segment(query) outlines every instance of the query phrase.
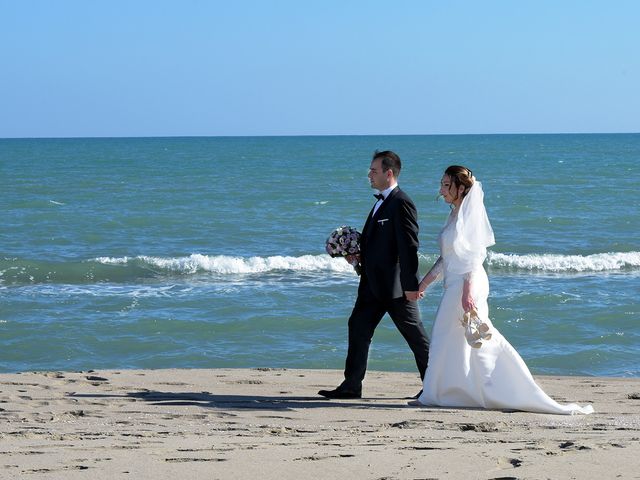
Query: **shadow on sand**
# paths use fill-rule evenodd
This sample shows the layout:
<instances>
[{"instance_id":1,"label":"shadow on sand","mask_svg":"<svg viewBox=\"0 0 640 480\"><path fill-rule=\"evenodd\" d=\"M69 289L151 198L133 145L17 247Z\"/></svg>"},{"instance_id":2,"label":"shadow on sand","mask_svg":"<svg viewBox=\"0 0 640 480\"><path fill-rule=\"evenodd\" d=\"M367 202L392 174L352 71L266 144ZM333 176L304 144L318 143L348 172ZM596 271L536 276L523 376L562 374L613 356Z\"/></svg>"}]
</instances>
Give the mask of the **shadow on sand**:
<instances>
[{"instance_id":1,"label":"shadow on sand","mask_svg":"<svg viewBox=\"0 0 640 480\"><path fill-rule=\"evenodd\" d=\"M127 398L145 401L153 405L178 406L195 406L212 408L233 409L278 410L284 411L288 410L312 408L379 408L400 409L409 408L407 404L410 398L387 398L381 399L377 398L352 400L326 400L319 397L277 396L254 396L244 395L214 394L207 392L183 392L137 391L123 394L105 394L97 393L93 394L73 393L68 396L75 398ZM396 403L387 403L394 400Z\"/></svg>"}]
</instances>

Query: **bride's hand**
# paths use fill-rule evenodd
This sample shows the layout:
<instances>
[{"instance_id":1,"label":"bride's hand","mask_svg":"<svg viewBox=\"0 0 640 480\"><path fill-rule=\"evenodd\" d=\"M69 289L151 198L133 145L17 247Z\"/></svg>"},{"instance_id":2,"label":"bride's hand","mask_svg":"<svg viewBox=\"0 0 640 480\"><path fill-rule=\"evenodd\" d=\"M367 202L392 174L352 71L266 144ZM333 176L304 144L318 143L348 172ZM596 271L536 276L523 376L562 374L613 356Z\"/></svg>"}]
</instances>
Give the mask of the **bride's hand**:
<instances>
[{"instance_id":1,"label":"bride's hand","mask_svg":"<svg viewBox=\"0 0 640 480\"><path fill-rule=\"evenodd\" d=\"M469 312L475 309L476 309L476 307L473 299L470 294L468 294L462 296L462 303L463 311L465 312Z\"/></svg>"},{"instance_id":2,"label":"bride's hand","mask_svg":"<svg viewBox=\"0 0 640 480\"><path fill-rule=\"evenodd\" d=\"M461 301L464 312L469 312L477 307L471 295L471 283L469 279L465 279L463 287L462 297Z\"/></svg>"}]
</instances>

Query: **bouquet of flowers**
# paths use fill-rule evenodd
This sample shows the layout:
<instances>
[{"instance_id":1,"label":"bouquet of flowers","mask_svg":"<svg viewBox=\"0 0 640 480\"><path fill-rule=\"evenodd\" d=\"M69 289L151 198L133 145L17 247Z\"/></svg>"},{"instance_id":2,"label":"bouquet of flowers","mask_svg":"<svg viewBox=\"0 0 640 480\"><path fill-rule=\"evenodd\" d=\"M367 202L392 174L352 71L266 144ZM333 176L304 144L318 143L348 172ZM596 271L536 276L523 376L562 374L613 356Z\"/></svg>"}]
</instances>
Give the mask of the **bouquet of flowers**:
<instances>
[{"instance_id":1,"label":"bouquet of flowers","mask_svg":"<svg viewBox=\"0 0 640 480\"><path fill-rule=\"evenodd\" d=\"M361 234L356 229L349 226L342 226L335 229L329 236L326 241L326 252L332 257L341 257L354 256L360 254L360 240ZM361 267L358 261L354 259L352 264L357 274L359 275L361 271Z\"/></svg>"}]
</instances>

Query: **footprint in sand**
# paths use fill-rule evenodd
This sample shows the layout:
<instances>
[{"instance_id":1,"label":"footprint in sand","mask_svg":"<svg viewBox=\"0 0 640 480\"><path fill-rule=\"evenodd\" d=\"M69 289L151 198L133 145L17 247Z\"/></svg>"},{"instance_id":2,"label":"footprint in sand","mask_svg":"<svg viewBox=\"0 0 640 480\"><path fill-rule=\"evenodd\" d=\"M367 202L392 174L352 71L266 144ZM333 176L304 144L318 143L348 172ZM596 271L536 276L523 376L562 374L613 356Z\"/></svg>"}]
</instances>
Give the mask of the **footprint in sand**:
<instances>
[{"instance_id":1,"label":"footprint in sand","mask_svg":"<svg viewBox=\"0 0 640 480\"><path fill-rule=\"evenodd\" d=\"M504 424L500 422L492 423L494 422L482 422L477 424L460 424L459 427L461 431L489 432L497 432L504 428Z\"/></svg>"},{"instance_id":2,"label":"footprint in sand","mask_svg":"<svg viewBox=\"0 0 640 480\"><path fill-rule=\"evenodd\" d=\"M227 459L225 458L165 458L166 463L167 462L175 463L196 462L220 462L227 461Z\"/></svg>"},{"instance_id":3,"label":"footprint in sand","mask_svg":"<svg viewBox=\"0 0 640 480\"><path fill-rule=\"evenodd\" d=\"M239 380L226 382L226 383L233 384L244 384L249 385L253 384L257 385L262 384L264 383L260 380L252 380L246 379L248 380Z\"/></svg>"},{"instance_id":4,"label":"footprint in sand","mask_svg":"<svg viewBox=\"0 0 640 480\"><path fill-rule=\"evenodd\" d=\"M510 467L517 468L521 466L523 462L522 460L515 458L500 458L498 461L498 466L501 468L508 468Z\"/></svg>"},{"instance_id":5,"label":"footprint in sand","mask_svg":"<svg viewBox=\"0 0 640 480\"><path fill-rule=\"evenodd\" d=\"M574 442L570 441L565 441L567 442L562 442L559 446L560 449L564 451L586 450L590 450L592 448L587 446L582 445L578 445Z\"/></svg>"},{"instance_id":6,"label":"footprint in sand","mask_svg":"<svg viewBox=\"0 0 640 480\"><path fill-rule=\"evenodd\" d=\"M91 375L85 377L86 380L90 382L92 386L99 386L107 384L109 381L108 379L103 377Z\"/></svg>"}]
</instances>

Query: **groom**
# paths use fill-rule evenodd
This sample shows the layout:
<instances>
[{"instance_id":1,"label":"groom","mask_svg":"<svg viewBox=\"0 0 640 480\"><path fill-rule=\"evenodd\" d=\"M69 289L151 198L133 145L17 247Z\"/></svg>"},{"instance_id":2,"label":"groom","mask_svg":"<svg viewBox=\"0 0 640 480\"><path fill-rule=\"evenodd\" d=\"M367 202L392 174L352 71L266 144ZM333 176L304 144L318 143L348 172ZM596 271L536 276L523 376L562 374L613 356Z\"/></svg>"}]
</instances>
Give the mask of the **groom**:
<instances>
[{"instance_id":1,"label":"groom","mask_svg":"<svg viewBox=\"0 0 640 480\"><path fill-rule=\"evenodd\" d=\"M361 275L356 302L348 323L348 350L344 374L345 379L335 390L319 390L319 395L332 399L360 398L367 365L369 347L375 330L385 313L389 315L413 352L420 376L424 378L428 360L429 343L420 316L417 301L420 297L418 283L418 235L417 212L413 201L396 185L401 168L400 156L391 151L375 151L368 174L371 187L381 192L375 195L378 199L366 221L361 235L361 252L358 259L361 264Z\"/></svg>"}]
</instances>

